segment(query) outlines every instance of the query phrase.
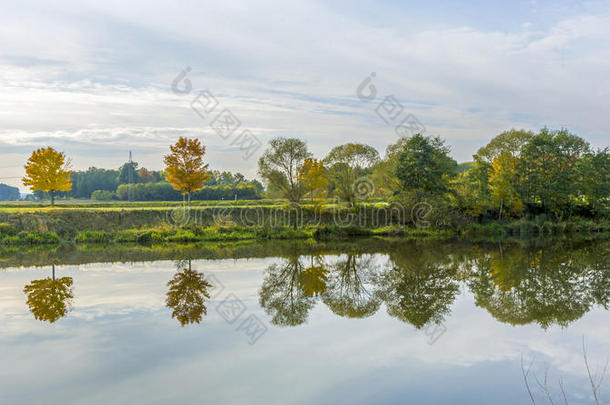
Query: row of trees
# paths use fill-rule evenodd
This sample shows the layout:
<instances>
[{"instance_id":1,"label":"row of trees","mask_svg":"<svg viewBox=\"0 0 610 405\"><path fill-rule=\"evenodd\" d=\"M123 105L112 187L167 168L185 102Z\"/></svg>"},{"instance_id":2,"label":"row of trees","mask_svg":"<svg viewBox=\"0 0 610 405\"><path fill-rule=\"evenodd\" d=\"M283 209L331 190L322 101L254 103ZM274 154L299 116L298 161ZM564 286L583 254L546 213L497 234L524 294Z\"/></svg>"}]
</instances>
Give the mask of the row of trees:
<instances>
[{"instance_id":1,"label":"row of trees","mask_svg":"<svg viewBox=\"0 0 610 405\"><path fill-rule=\"evenodd\" d=\"M380 160L379 154L375 148L362 144L350 143L333 148L323 160L314 159L308 150L305 142L295 138L276 138L270 141L269 147L259 160L259 174L265 181L271 195L289 199L294 202L300 201L305 194L309 193L312 199L316 196L327 195L335 195L350 202L354 202L356 194L353 189L357 179L370 173L373 166Z\"/></svg>"},{"instance_id":2,"label":"row of trees","mask_svg":"<svg viewBox=\"0 0 610 405\"><path fill-rule=\"evenodd\" d=\"M305 142L295 138L274 138L258 162L259 174L266 184L269 196L284 198L297 203L308 193L313 202L315 197L336 197L353 204L356 200L376 196L390 197L408 204L425 200L475 218L534 215L542 213L558 218L574 215L605 216L609 213L610 191L610 152L608 148L594 151L587 142L565 130L552 131L545 128L538 133L521 130L511 130L498 135L476 153L472 163L459 165L449 155L450 149L441 138L418 135L401 139L389 146L383 160L375 148L365 144L349 143L332 148L325 158L317 159L310 153ZM215 185L233 182L232 187L245 186L239 190L240 198L256 198L254 190L262 191L262 185L256 181L248 182L239 174L210 172L203 162L205 147L196 139L180 138L164 159L166 168L163 173L137 169L137 164L127 163L114 178L109 170L90 169L87 176L72 176L65 155L49 147L34 151L27 164L24 185L50 194L53 202L56 192L71 192L74 182L86 183L85 179L93 179L104 187L90 192L94 198L125 197L137 191L139 199L177 199L177 193L169 193L169 185L190 200L193 193L208 187L209 191L200 193L196 198L225 198L227 189L211 189ZM120 182L137 180L139 186L126 188L111 182L112 177Z\"/></svg>"},{"instance_id":3,"label":"row of trees","mask_svg":"<svg viewBox=\"0 0 610 405\"><path fill-rule=\"evenodd\" d=\"M207 200L240 198L241 199L260 199L264 186L256 180L248 180L240 173L233 174L229 172L209 171L207 164L203 164L205 149L198 141L181 138L177 144L171 147L171 154L165 157L166 171L152 171L139 167L137 162L127 162L117 170L101 169L92 167L85 171L70 171L70 160L62 153L48 147L37 150L32 154L26 166L26 176L23 180L24 185L32 188L41 200L45 193L49 194L53 205L56 196L64 198L80 198L98 200L126 200L130 199L143 201L150 200L163 201L180 200L184 194L188 197L195 192L194 198Z\"/></svg>"},{"instance_id":4,"label":"row of trees","mask_svg":"<svg viewBox=\"0 0 610 405\"><path fill-rule=\"evenodd\" d=\"M335 147L321 160L313 158L304 141L293 138L277 138L272 140L259 162L259 174L265 181L271 194L298 203L307 193L311 196L335 196L353 204L360 197L383 196L405 201L432 200L473 217L518 217L543 213L559 218L579 214L604 216L608 214L610 198L610 152L608 148L595 151L583 139L564 130L554 131L545 128L538 133L521 130L510 130L495 137L475 154L473 162L459 165L449 155L450 149L441 138L416 135L410 138L402 138L388 147L383 160L373 147L363 144L349 143ZM369 183L364 191L360 189L363 179Z\"/></svg>"}]
</instances>

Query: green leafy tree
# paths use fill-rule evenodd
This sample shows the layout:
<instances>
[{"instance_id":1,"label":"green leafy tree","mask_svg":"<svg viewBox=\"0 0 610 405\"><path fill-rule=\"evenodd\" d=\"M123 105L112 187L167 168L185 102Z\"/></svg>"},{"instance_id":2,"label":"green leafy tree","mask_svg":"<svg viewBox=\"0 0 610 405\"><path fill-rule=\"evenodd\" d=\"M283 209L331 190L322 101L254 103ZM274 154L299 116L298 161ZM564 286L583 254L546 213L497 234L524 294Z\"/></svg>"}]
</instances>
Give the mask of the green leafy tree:
<instances>
[{"instance_id":1,"label":"green leafy tree","mask_svg":"<svg viewBox=\"0 0 610 405\"><path fill-rule=\"evenodd\" d=\"M396 170L396 174L404 190L418 190L429 193L443 193L448 191L449 179L455 174L457 163L449 156L450 148L438 137L428 137L418 134L406 140L401 151L398 164Z\"/></svg>"},{"instance_id":2,"label":"green leafy tree","mask_svg":"<svg viewBox=\"0 0 610 405\"><path fill-rule=\"evenodd\" d=\"M389 145L386 149L386 153L384 158L376 163L372 168L371 178L375 186L377 192L382 195L389 196L398 193L401 189L401 182L396 173L402 149L408 140L407 138L400 138L395 144Z\"/></svg>"},{"instance_id":3,"label":"green leafy tree","mask_svg":"<svg viewBox=\"0 0 610 405\"><path fill-rule=\"evenodd\" d=\"M577 166L579 159L591 150L588 143L581 138L570 133L566 130L552 131L545 128L539 134L532 138L523 147L520 156L520 174L522 199L532 205L540 205L545 211L553 214L558 217L569 216L574 208L573 202L579 193L578 173Z\"/></svg>"},{"instance_id":4,"label":"green leafy tree","mask_svg":"<svg viewBox=\"0 0 610 405\"><path fill-rule=\"evenodd\" d=\"M356 198L355 188L357 185L357 179L371 172L371 167L379 161L379 154L376 149L369 145L354 143L348 143L333 148L325 158L324 162L328 167L329 175L334 184L335 191L341 199L352 203Z\"/></svg>"},{"instance_id":5,"label":"green leafy tree","mask_svg":"<svg viewBox=\"0 0 610 405\"><path fill-rule=\"evenodd\" d=\"M524 145L526 145L535 135L533 132L524 130L511 129L511 130L503 132L495 137L485 146L479 149L474 156L475 158L491 165L494 159L504 153L509 153L514 157L518 157Z\"/></svg>"},{"instance_id":6,"label":"green leafy tree","mask_svg":"<svg viewBox=\"0 0 610 405\"><path fill-rule=\"evenodd\" d=\"M301 140L294 138L274 138L269 143L269 147L259 160L259 174L267 184L270 191L277 193L282 197L294 202L299 202L306 190L303 184L299 179L299 171L305 160L311 156L307 148L306 143Z\"/></svg>"},{"instance_id":7,"label":"green leafy tree","mask_svg":"<svg viewBox=\"0 0 610 405\"><path fill-rule=\"evenodd\" d=\"M610 212L610 148L606 148L595 152L588 153L580 159L577 167L578 173L578 183L581 187L581 194L593 213L602 216L608 216Z\"/></svg>"},{"instance_id":8,"label":"green leafy tree","mask_svg":"<svg viewBox=\"0 0 610 405\"><path fill-rule=\"evenodd\" d=\"M134 184L139 182L138 169L138 162L127 162L121 166L119 170L119 176L118 180L119 184Z\"/></svg>"}]
</instances>

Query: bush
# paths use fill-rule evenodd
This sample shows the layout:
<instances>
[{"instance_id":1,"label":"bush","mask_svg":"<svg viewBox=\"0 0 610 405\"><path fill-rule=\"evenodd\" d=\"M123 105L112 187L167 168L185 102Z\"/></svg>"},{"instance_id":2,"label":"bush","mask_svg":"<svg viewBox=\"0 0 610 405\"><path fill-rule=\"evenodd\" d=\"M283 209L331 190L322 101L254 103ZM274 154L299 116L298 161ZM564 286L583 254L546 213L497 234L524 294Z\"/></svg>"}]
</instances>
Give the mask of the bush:
<instances>
[{"instance_id":1,"label":"bush","mask_svg":"<svg viewBox=\"0 0 610 405\"><path fill-rule=\"evenodd\" d=\"M365 236L369 236L372 234L371 230L352 225L345 227L341 227L334 225L330 225L328 226L322 226L316 229L313 235L315 239L321 240L325 240L330 239L336 237L345 238L350 237Z\"/></svg>"},{"instance_id":2,"label":"bush","mask_svg":"<svg viewBox=\"0 0 610 405\"><path fill-rule=\"evenodd\" d=\"M106 232L102 231L86 231L84 232L79 232L75 238L75 243L108 243L112 241L111 235Z\"/></svg>"},{"instance_id":3,"label":"bush","mask_svg":"<svg viewBox=\"0 0 610 405\"><path fill-rule=\"evenodd\" d=\"M0 236L12 236L16 234L17 232L15 228L11 225L7 223L0 223Z\"/></svg>"},{"instance_id":4,"label":"bush","mask_svg":"<svg viewBox=\"0 0 610 405\"><path fill-rule=\"evenodd\" d=\"M96 190L91 194L91 198L92 200L101 201L108 201L117 200L117 196L114 192L106 190Z\"/></svg>"},{"instance_id":5,"label":"bush","mask_svg":"<svg viewBox=\"0 0 610 405\"><path fill-rule=\"evenodd\" d=\"M13 245L28 244L32 245L53 244L57 244L62 242L58 235L54 232L26 232L24 231L19 233L15 236L9 236L2 239L2 244L9 245Z\"/></svg>"}]
</instances>

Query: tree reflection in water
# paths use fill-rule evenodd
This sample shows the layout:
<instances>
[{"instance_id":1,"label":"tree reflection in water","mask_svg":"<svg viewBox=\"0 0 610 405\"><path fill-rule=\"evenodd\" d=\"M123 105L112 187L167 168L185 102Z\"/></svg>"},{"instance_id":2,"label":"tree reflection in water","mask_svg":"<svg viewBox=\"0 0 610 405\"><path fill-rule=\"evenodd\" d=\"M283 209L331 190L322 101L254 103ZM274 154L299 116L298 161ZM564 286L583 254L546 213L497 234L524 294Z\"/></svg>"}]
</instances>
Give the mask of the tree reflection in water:
<instances>
[{"instance_id":1,"label":"tree reflection in water","mask_svg":"<svg viewBox=\"0 0 610 405\"><path fill-rule=\"evenodd\" d=\"M610 297L610 273L607 266L608 261L589 248L574 250L567 249L563 246L540 247L530 248L516 245L492 251L477 260L472 275L469 280L469 286L475 297L476 304L484 308L497 320L514 325L521 325L535 322L545 329L554 324L565 326L581 317L595 305L600 305L607 309Z\"/></svg>"},{"instance_id":2,"label":"tree reflection in water","mask_svg":"<svg viewBox=\"0 0 610 405\"><path fill-rule=\"evenodd\" d=\"M293 326L305 323L310 311L320 300L334 313L343 317L360 318L373 315L383 302L390 315L419 329L429 325L442 323L449 314L462 285L470 288L477 305L484 308L497 320L516 325L536 322L545 329L554 324L565 326L581 317L596 304L608 309L610 301L610 272L608 268L608 250L599 249L599 245L574 248L561 244L540 247L526 244L487 246L442 244L434 245L416 242L403 244L389 251L386 265L376 266L373 254L360 254L356 247L332 264L326 264L323 256L299 256L297 250L280 262L269 266L260 292L260 303L272 319L274 325Z\"/></svg>"},{"instance_id":3,"label":"tree reflection in water","mask_svg":"<svg viewBox=\"0 0 610 405\"><path fill-rule=\"evenodd\" d=\"M291 255L280 263L272 264L266 269L267 273L261 287L259 300L260 304L271 317L271 323L278 326L296 326L307 322L308 314L315 304L315 296L326 289L326 272L323 268L312 266L306 269L299 255Z\"/></svg>"},{"instance_id":4,"label":"tree reflection in water","mask_svg":"<svg viewBox=\"0 0 610 405\"><path fill-rule=\"evenodd\" d=\"M374 265L373 256L369 255L364 256L348 253L345 259L341 259L334 264L330 282L328 288L322 297L322 301L336 314L343 317L354 318L362 318L370 316L377 312L380 306L380 301L371 290L375 287L371 284L372 277L374 273Z\"/></svg>"},{"instance_id":5,"label":"tree reflection in water","mask_svg":"<svg viewBox=\"0 0 610 405\"><path fill-rule=\"evenodd\" d=\"M390 260L385 270L377 278L379 296L384 302L387 308L388 314L412 325L419 329L431 323L440 324L450 312L450 307L459 291L459 284L456 278L456 266L452 262L449 255L436 249L425 249L418 246L410 246L410 248L401 249L390 253Z\"/></svg>"},{"instance_id":6,"label":"tree reflection in water","mask_svg":"<svg viewBox=\"0 0 610 405\"><path fill-rule=\"evenodd\" d=\"M176 318L181 326L193 323L200 323L202 319L203 315L207 315L206 300L210 298L210 294L207 290L213 286L204 279L204 274L192 269L191 260L186 261L177 261L176 266L178 270L167 284L169 288L166 300L166 306L172 310L172 318ZM186 266L188 261L188 268Z\"/></svg>"},{"instance_id":7,"label":"tree reflection in water","mask_svg":"<svg viewBox=\"0 0 610 405\"><path fill-rule=\"evenodd\" d=\"M26 302L35 319L52 323L65 316L72 306L73 294L72 288L74 280L70 277L55 278L55 265L52 265L52 277L39 280L34 280L23 288L27 297Z\"/></svg>"}]
</instances>

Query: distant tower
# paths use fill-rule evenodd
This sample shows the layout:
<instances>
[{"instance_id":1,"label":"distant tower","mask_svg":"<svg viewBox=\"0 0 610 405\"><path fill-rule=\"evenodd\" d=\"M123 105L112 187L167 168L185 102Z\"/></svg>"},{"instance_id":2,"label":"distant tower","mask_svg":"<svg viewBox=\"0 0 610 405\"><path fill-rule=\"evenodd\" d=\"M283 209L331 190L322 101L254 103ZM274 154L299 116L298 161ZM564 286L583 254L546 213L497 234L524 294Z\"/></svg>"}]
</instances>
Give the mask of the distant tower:
<instances>
[{"instance_id":1,"label":"distant tower","mask_svg":"<svg viewBox=\"0 0 610 405\"><path fill-rule=\"evenodd\" d=\"M132 155L132 151L129 151L129 160L128 179L129 184L128 193L128 198L131 203L134 199L133 190L134 177L134 173L135 169L133 165Z\"/></svg>"}]
</instances>

